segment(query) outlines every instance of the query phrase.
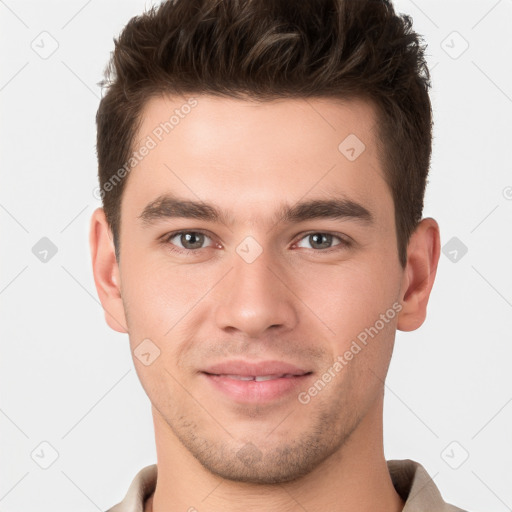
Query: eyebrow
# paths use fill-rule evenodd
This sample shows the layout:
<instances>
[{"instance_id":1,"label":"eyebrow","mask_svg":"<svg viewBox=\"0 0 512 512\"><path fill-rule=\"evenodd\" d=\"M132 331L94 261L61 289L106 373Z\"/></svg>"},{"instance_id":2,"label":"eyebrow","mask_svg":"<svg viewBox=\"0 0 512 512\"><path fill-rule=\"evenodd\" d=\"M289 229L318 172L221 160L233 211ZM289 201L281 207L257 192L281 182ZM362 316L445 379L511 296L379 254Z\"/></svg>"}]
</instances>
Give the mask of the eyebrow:
<instances>
[{"instance_id":1,"label":"eyebrow","mask_svg":"<svg viewBox=\"0 0 512 512\"><path fill-rule=\"evenodd\" d=\"M362 205L348 198L340 197L325 199L314 199L298 203L292 206L285 204L281 206L276 215L277 219L285 223L297 223L319 218L339 220L354 220L369 226L374 225L375 219L371 211ZM199 201L193 201L176 197L172 195L165 194L148 203L138 218L146 225L173 218L183 218L194 219L211 222L218 222L232 226L234 219L233 215L226 211L220 209L214 205Z\"/></svg>"}]
</instances>

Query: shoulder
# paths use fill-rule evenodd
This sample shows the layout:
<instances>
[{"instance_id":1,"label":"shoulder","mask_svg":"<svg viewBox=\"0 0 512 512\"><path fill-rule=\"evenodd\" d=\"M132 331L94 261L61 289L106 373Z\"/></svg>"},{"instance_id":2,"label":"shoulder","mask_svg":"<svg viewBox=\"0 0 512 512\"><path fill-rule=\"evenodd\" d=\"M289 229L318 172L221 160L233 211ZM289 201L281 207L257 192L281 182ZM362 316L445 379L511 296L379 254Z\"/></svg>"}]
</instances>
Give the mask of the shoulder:
<instances>
[{"instance_id":1,"label":"shoulder","mask_svg":"<svg viewBox=\"0 0 512 512\"><path fill-rule=\"evenodd\" d=\"M388 468L392 482L397 492L405 502L405 505L402 512L469 512L444 501L440 492L432 478L421 464L411 459L405 459L401 460L387 460Z\"/></svg>"}]
</instances>

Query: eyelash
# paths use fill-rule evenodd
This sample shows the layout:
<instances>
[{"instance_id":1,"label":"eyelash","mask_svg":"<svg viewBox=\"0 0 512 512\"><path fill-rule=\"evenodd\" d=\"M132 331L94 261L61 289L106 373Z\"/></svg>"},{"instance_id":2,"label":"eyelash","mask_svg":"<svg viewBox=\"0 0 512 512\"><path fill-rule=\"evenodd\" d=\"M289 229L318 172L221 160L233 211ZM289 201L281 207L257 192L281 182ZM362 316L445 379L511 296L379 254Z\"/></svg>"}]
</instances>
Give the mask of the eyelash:
<instances>
[{"instance_id":1,"label":"eyelash","mask_svg":"<svg viewBox=\"0 0 512 512\"><path fill-rule=\"evenodd\" d=\"M203 249L207 249L209 247L204 247L197 249L186 249L177 247L169 241L178 235L185 234L202 234L211 239L211 237L205 232L201 230L180 230L182 231L177 231L166 234L163 238L162 243L167 246L170 251L184 255L191 255L200 251ZM302 235L294 244L295 245L305 238L314 234L329 235L340 240L340 243L326 249L309 249L315 253L330 253L334 251L346 249L352 247L353 243L348 237L328 232L316 231L310 231Z\"/></svg>"}]
</instances>

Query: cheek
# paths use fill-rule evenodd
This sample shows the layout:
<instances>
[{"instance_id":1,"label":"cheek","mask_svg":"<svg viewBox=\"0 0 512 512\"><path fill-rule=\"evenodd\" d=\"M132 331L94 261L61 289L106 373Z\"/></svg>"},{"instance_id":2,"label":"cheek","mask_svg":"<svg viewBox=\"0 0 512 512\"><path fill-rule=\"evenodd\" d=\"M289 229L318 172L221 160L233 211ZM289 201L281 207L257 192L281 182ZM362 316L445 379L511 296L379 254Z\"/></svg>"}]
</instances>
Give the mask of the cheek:
<instances>
[{"instance_id":1,"label":"cheek","mask_svg":"<svg viewBox=\"0 0 512 512\"><path fill-rule=\"evenodd\" d=\"M139 262L134 253L123 269L122 280L123 286L122 291L131 322L131 329L144 329L158 336L163 336L186 315L206 292L208 283L207 279L201 279L201 273L191 271L194 266L178 265L163 261L153 261L149 258Z\"/></svg>"},{"instance_id":2,"label":"cheek","mask_svg":"<svg viewBox=\"0 0 512 512\"><path fill-rule=\"evenodd\" d=\"M333 265L312 265L302 268L299 278L295 284L298 291L297 295L302 298L312 312L330 329L325 331L336 339L341 349L348 340L358 334L361 330L374 324L392 305L395 299L395 290L398 282L392 271L389 271L383 263L366 257L360 260L356 258Z\"/></svg>"},{"instance_id":3,"label":"cheek","mask_svg":"<svg viewBox=\"0 0 512 512\"><path fill-rule=\"evenodd\" d=\"M348 392L364 405L382 388L391 356L395 333L397 310L395 291L397 277L390 268L389 261L378 261L378 258L369 258L365 261L356 259L345 262L341 265L318 268L308 281L310 285L303 290L304 301L318 316L328 328L326 339L330 341L330 350L334 360L340 358L344 368L340 371L337 387L343 396Z\"/></svg>"}]
</instances>

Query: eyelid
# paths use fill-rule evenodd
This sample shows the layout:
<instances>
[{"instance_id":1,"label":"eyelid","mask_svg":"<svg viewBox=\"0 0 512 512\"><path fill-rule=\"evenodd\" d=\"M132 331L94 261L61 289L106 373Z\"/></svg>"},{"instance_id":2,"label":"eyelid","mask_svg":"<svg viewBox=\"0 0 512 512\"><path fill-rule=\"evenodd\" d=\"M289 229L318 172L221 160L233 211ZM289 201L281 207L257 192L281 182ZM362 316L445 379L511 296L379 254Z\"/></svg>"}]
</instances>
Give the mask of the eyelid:
<instances>
[{"instance_id":1,"label":"eyelid","mask_svg":"<svg viewBox=\"0 0 512 512\"><path fill-rule=\"evenodd\" d=\"M208 231L199 228L197 229L184 229L166 233L162 238L162 243L171 246L171 251L188 254L197 253L203 249L218 246L218 242L213 241L215 237L211 236ZM326 234L338 238L340 242L326 249L318 249L320 250L310 249L315 253L319 254L351 247L355 243L349 236L339 233L329 231L315 230L310 230L310 231L300 233L295 239L291 247L297 246L296 245L305 238L313 234ZM211 240L213 244L206 247L202 247L198 249L187 249L170 243L171 239L177 236L186 233L197 233L202 234Z\"/></svg>"},{"instance_id":2,"label":"eyelid","mask_svg":"<svg viewBox=\"0 0 512 512\"><path fill-rule=\"evenodd\" d=\"M339 239L341 242L326 249L317 250L311 249L316 253L323 253L327 252L331 250L335 250L340 246L344 247L348 247L353 246L354 242L352 238L346 235L339 233L329 231L315 230L311 230L297 235L296 240L293 244L293 247L305 238L313 234L326 234L334 237Z\"/></svg>"},{"instance_id":3,"label":"eyelid","mask_svg":"<svg viewBox=\"0 0 512 512\"><path fill-rule=\"evenodd\" d=\"M170 242L171 239L179 235L189 233L197 233L202 234L208 238L212 241L212 245L198 249L187 249L182 247L176 246L172 249L182 253L187 252L197 252L201 250L215 245L214 237L209 234L206 230L198 229L184 229L166 233L162 238L162 243L172 245Z\"/></svg>"}]
</instances>

